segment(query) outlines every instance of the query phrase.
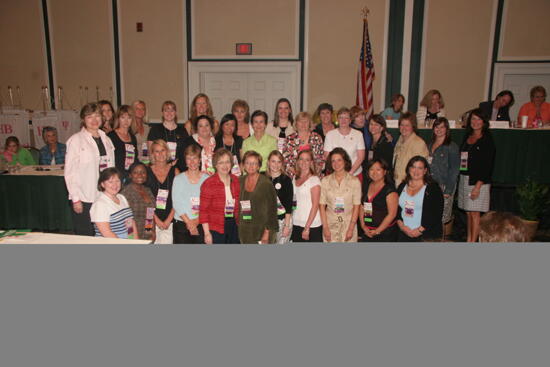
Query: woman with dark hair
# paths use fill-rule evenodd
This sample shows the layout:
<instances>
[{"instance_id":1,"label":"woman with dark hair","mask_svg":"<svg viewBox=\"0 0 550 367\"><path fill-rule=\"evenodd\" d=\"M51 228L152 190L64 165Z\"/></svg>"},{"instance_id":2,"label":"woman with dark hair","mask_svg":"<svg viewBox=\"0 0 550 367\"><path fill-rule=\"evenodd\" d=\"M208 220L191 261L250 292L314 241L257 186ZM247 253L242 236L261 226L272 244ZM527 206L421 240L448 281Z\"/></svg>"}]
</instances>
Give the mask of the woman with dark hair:
<instances>
[{"instance_id":1,"label":"woman with dark hair","mask_svg":"<svg viewBox=\"0 0 550 367\"><path fill-rule=\"evenodd\" d=\"M80 114L82 122L80 131L74 134L68 139L64 173L66 184L73 210L73 222L75 234L93 236L95 232L90 220L90 209L98 193L97 184L100 172L109 167L113 167L115 162L114 155L114 147L112 142L100 128L102 120L100 107L94 103L89 103L82 107Z\"/></svg>"},{"instance_id":2,"label":"woman with dark hair","mask_svg":"<svg viewBox=\"0 0 550 367\"><path fill-rule=\"evenodd\" d=\"M401 94L393 94L391 101L391 105L385 109L380 113L385 119L392 120L398 120L400 116L403 112L403 109L405 101L405 97Z\"/></svg>"},{"instance_id":3,"label":"woman with dark hair","mask_svg":"<svg viewBox=\"0 0 550 367\"><path fill-rule=\"evenodd\" d=\"M189 146L185 149L183 159L185 160L187 169L175 177L172 188L172 199L174 211L174 215L173 236L175 244L199 244L204 243L204 233L202 227L199 223L200 199L200 190L203 183L208 178L207 174L201 172L201 148L194 144Z\"/></svg>"},{"instance_id":4,"label":"woman with dark hair","mask_svg":"<svg viewBox=\"0 0 550 367\"><path fill-rule=\"evenodd\" d=\"M155 233L154 217L155 207L155 199L149 187L144 185L147 180L147 169L144 163L138 161L131 166L129 172L130 182L122 189L121 193L127 200L129 205L132 210L136 224L138 234L140 239L149 239L154 243L156 238Z\"/></svg>"},{"instance_id":5,"label":"woman with dark hair","mask_svg":"<svg viewBox=\"0 0 550 367\"><path fill-rule=\"evenodd\" d=\"M443 98L441 94L438 90L432 89L427 92L420 103L416 116L417 122L419 126L427 127L431 127L434 121L439 117L445 117L445 104Z\"/></svg>"},{"instance_id":6,"label":"woman with dark hair","mask_svg":"<svg viewBox=\"0 0 550 367\"><path fill-rule=\"evenodd\" d=\"M550 103L546 102L547 93L545 88L539 85L532 88L530 92L530 97L531 101L524 104L519 110L517 122L521 121L522 116L528 116L527 127L530 128L534 128L541 127L550 123Z\"/></svg>"},{"instance_id":7,"label":"woman with dark hair","mask_svg":"<svg viewBox=\"0 0 550 367\"><path fill-rule=\"evenodd\" d=\"M395 242L397 235L396 217L398 205L398 196L395 189L389 168L385 160L379 158L375 158L369 162L367 169L368 176L363 185L362 195L363 210L360 219L360 225L364 233L362 237L362 242Z\"/></svg>"},{"instance_id":8,"label":"woman with dark hair","mask_svg":"<svg viewBox=\"0 0 550 367\"><path fill-rule=\"evenodd\" d=\"M162 105L161 112L162 110L162 117L161 115L162 124L156 124L152 125L147 138L148 149L149 151L149 156L152 156L151 147L153 141L160 139L164 140L167 143L169 156L169 160L172 161L176 159L176 153L178 149L178 145L182 143L189 135L183 125L177 123L177 109L175 103L171 101L165 101Z\"/></svg>"},{"instance_id":9,"label":"woman with dark hair","mask_svg":"<svg viewBox=\"0 0 550 367\"><path fill-rule=\"evenodd\" d=\"M135 123L132 108L127 105L121 105L118 110L114 122L113 130L106 135L112 140L115 150L115 167L117 167L121 173L124 181L128 178L129 169L136 160L137 152L137 140L135 134Z\"/></svg>"},{"instance_id":10,"label":"woman with dark hair","mask_svg":"<svg viewBox=\"0 0 550 367\"><path fill-rule=\"evenodd\" d=\"M433 179L439 184L444 196L444 207L442 221L443 225L449 223L452 218L452 213L453 201L456 188L460 162L459 150L458 145L451 140L449 121L444 117L439 117L434 123L432 129L432 138L428 148L430 154L427 159Z\"/></svg>"},{"instance_id":11,"label":"woman with dark hair","mask_svg":"<svg viewBox=\"0 0 550 367\"><path fill-rule=\"evenodd\" d=\"M195 129L198 117L205 115L211 118L213 122L213 126L212 128L213 134L217 133L219 129L219 123L214 117L212 105L208 96L203 93L198 93L193 99L191 103L189 120L185 122L184 126L189 136L197 132Z\"/></svg>"},{"instance_id":12,"label":"woman with dark hair","mask_svg":"<svg viewBox=\"0 0 550 367\"><path fill-rule=\"evenodd\" d=\"M238 99L233 102L231 109L231 113L236 117L237 127L237 135L241 137L243 140L247 138L254 133L254 132L250 123L250 109L248 104L245 100Z\"/></svg>"},{"instance_id":13,"label":"woman with dark hair","mask_svg":"<svg viewBox=\"0 0 550 367\"><path fill-rule=\"evenodd\" d=\"M94 224L95 236L100 236L110 238L139 239L137 227L132 211L125 197L119 193L121 186L121 174L117 168L112 167L104 170L99 176L97 188L101 193L96 199L92 205L90 211L90 216L91 220Z\"/></svg>"},{"instance_id":14,"label":"woman with dark hair","mask_svg":"<svg viewBox=\"0 0 550 367\"><path fill-rule=\"evenodd\" d=\"M394 148L393 157L393 171L395 183L398 186L406 176L406 165L412 157L419 155L427 158L429 154L426 144L423 139L416 134L417 126L416 118L414 114L408 112L401 115L399 119L399 126L400 136Z\"/></svg>"},{"instance_id":15,"label":"woman with dark hair","mask_svg":"<svg viewBox=\"0 0 550 367\"><path fill-rule=\"evenodd\" d=\"M239 176L241 175L240 165L240 161L243 139L237 135L237 120L234 114L225 114L220 122L220 129L215 139L216 141L216 145L215 150L222 148L227 149L233 156L232 174Z\"/></svg>"},{"instance_id":16,"label":"woman with dark hair","mask_svg":"<svg viewBox=\"0 0 550 367\"><path fill-rule=\"evenodd\" d=\"M327 161L327 171L333 172L321 180L321 191L319 207L323 231L324 242L357 242L357 220L361 203L361 184L358 178L350 174L352 163L350 157L343 148L337 147L329 153Z\"/></svg>"},{"instance_id":17,"label":"woman with dark hair","mask_svg":"<svg viewBox=\"0 0 550 367\"><path fill-rule=\"evenodd\" d=\"M314 114L313 120L317 121L315 120L319 117L320 123L315 127L314 132L321 136L322 140L324 141L326 134L330 131L336 128L333 119L333 106L328 103L321 103L318 107Z\"/></svg>"},{"instance_id":18,"label":"woman with dark hair","mask_svg":"<svg viewBox=\"0 0 550 367\"><path fill-rule=\"evenodd\" d=\"M277 147L280 152L284 152L286 145L286 138L291 135L295 131L293 127L293 113L290 101L286 98L280 98L275 105L274 120L267 125L266 133L277 139Z\"/></svg>"},{"instance_id":19,"label":"woman with dark hair","mask_svg":"<svg viewBox=\"0 0 550 367\"><path fill-rule=\"evenodd\" d=\"M177 165L180 171L184 172L187 168L184 152L190 145L195 145L201 149L200 160L201 166L200 171L209 175L212 175L215 171L213 166L212 159L216 146L216 141L213 135L214 119L206 115L202 115L194 119L193 128L194 133L189 137L185 138L182 142L178 142L178 150L176 154L177 160Z\"/></svg>"},{"instance_id":20,"label":"woman with dark hair","mask_svg":"<svg viewBox=\"0 0 550 367\"><path fill-rule=\"evenodd\" d=\"M285 244L289 242L292 228L292 211L293 189L292 180L286 173L283 166L284 159L282 154L277 150L273 150L268 157L268 163L266 172L266 176L270 178L277 194L277 212L279 227L276 240L278 244Z\"/></svg>"},{"instance_id":21,"label":"woman with dark hair","mask_svg":"<svg viewBox=\"0 0 550 367\"><path fill-rule=\"evenodd\" d=\"M242 152L243 156L249 150L255 151L262 156L262 165L260 169L261 172L265 172L267 165L267 157L272 151L277 149L277 140L270 135L266 134L266 129L268 117L264 111L256 110L251 117L254 134L245 140L244 141L242 147Z\"/></svg>"},{"instance_id":22,"label":"woman with dark hair","mask_svg":"<svg viewBox=\"0 0 550 367\"><path fill-rule=\"evenodd\" d=\"M9 165L14 165L18 164L23 165L35 165L36 163L33 158L30 152L26 149L20 146L19 139L15 136L9 136L5 142L5 149L2 156Z\"/></svg>"},{"instance_id":23,"label":"woman with dark hair","mask_svg":"<svg viewBox=\"0 0 550 367\"><path fill-rule=\"evenodd\" d=\"M509 109L514 103L514 96L512 92L508 90L503 90L497 94L494 101L488 101L479 103L479 107L483 112L488 119L492 121L510 121Z\"/></svg>"},{"instance_id":24,"label":"woman with dark hair","mask_svg":"<svg viewBox=\"0 0 550 367\"><path fill-rule=\"evenodd\" d=\"M380 159L384 160L390 173L391 172L394 148L392 144L387 137L387 128L385 118L381 115L375 114L370 119L368 129L373 141L369 147L365 161L365 167L372 159Z\"/></svg>"},{"instance_id":25,"label":"woman with dark hair","mask_svg":"<svg viewBox=\"0 0 550 367\"><path fill-rule=\"evenodd\" d=\"M467 121L465 136L460 148L460 173L458 203L459 207L467 212L468 227L467 242L475 242L478 240L480 227L480 213L489 211L491 179L496 150L492 137L489 130L489 122L481 109L475 109L471 113Z\"/></svg>"},{"instance_id":26,"label":"woman with dark hair","mask_svg":"<svg viewBox=\"0 0 550 367\"><path fill-rule=\"evenodd\" d=\"M58 141L58 135L56 127L47 126L42 129L42 136L46 145L40 149L39 162L40 165L63 164L65 163L66 145Z\"/></svg>"},{"instance_id":27,"label":"woman with dark hair","mask_svg":"<svg viewBox=\"0 0 550 367\"><path fill-rule=\"evenodd\" d=\"M399 205L397 217L397 223L400 230L398 234L398 242L405 242L434 241L441 239L443 233L442 229L443 195L439 186L431 177L427 160L421 156L415 156L409 160L406 169L407 174L405 179L396 190L399 196Z\"/></svg>"},{"instance_id":28,"label":"woman with dark hair","mask_svg":"<svg viewBox=\"0 0 550 367\"><path fill-rule=\"evenodd\" d=\"M240 195L239 200L240 204L239 233L240 242L244 244L271 244L276 243L276 237L278 230L277 207L277 195L274 187L266 176L259 173L259 169L262 163L262 157L257 152L251 151L247 151L243 157L243 165L245 173L240 179Z\"/></svg>"},{"instance_id":29,"label":"woman with dark hair","mask_svg":"<svg viewBox=\"0 0 550 367\"><path fill-rule=\"evenodd\" d=\"M113 129L115 112L113 106L110 101L106 100L97 101L101 111L102 120L102 124L101 129L106 133L110 133Z\"/></svg>"}]
</instances>

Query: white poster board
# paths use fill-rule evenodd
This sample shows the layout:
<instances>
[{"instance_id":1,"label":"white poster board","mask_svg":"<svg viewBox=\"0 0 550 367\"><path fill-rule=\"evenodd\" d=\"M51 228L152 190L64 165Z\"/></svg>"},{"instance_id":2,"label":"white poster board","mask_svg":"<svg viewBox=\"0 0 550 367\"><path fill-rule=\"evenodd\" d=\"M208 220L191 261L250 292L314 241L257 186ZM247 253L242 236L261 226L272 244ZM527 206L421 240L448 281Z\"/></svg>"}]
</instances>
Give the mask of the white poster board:
<instances>
[{"instance_id":1,"label":"white poster board","mask_svg":"<svg viewBox=\"0 0 550 367\"><path fill-rule=\"evenodd\" d=\"M10 136L16 136L22 146L28 147L30 142L28 119L28 112L21 110L4 110L4 113L0 115L0 139L1 151L4 147L6 138Z\"/></svg>"}]
</instances>

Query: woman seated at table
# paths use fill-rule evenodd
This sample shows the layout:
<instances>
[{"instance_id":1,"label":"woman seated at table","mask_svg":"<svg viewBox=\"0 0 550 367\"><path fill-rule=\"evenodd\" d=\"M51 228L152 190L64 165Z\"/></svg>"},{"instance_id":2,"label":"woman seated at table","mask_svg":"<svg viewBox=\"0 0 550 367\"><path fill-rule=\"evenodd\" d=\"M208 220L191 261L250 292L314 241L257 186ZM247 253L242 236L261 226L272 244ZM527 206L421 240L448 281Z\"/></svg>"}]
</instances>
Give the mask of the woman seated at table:
<instances>
[{"instance_id":1,"label":"woman seated at table","mask_svg":"<svg viewBox=\"0 0 550 367\"><path fill-rule=\"evenodd\" d=\"M295 122L296 132L287 137L286 148L283 153L285 169L286 173L292 178L294 177L298 153L304 149L310 149L313 153L315 168L315 170L318 174L322 172L324 168L325 162L323 158L323 140L320 135L312 130L313 121L309 113L305 112L301 112L296 115Z\"/></svg>"},{"instance_id":2,"label":"woman seated at table","mask_svg":"<svg viewBox=\"0 0 550 367\"><path fill-rule=\"evenodd\" d=\"M492 121L510 121L509 109L514 103L514 96L512 92L508 90L505 90L498 93L494 101L488 101L479 103L479 107L488 118Z\"/></svg>"},{"instance_id":3,"label":"woman seated at table","mask_svg":"<svg viewBox=\"0 0 550 367\"><path fill-rule=\"evenodd\" d=\"M398 196L395 190L388 165L382 158L375 158L368 163L367 170L368 177L364 181L362 191L362 208L360 218L360 225L364 233L362 237L362 242L392 242L396 241L397 235L397 226L395 221L398 205Z\"/></svg>"},{"instance_id":4,"label":"woman seated at table","mask_svg":"<svg viewBox=\"0 0 550 367\"><path fill-rule=\"evenodd\" d=\"M137 227L134 219L132 210L129 205L125 197L119 193L121 186L121 175L117 168L111 167L101 172L98 181L97 188L101 193L96 199L92 205L90 211L90 218L94 225L95 232L95 236L100 236L110 238L137 239L139 238Z\"/></svg>"},{"instance_id":5,"label":"woman seated at table","mask_svg":"<svg viewBox=\"0 0 550 367\"><path fill-rule=\"evenodd\" d=\"M405 97L401 94L393 94L391 101L391 105L385 109L380 113L385 119L390 120L398 120L403 111L405 101Z\"/></svg>"},{"instance_id":6,"label":"woman seated at table","mask_svg":"<svg viewBox=\"0 0 550 367\"><path fill-rule=\"evenodd\" d=\"M372 142L367 151L364 167L366 167L371 160L376 159L381 159L385 161L390 174L392 171L392 166L391 166L393 158L394 148L393 144L389 141L387 135L388 135L386 121L382 115L375 114L370 118L368 127L370 136L372 137Z\"/></svg>"},{"instance_id":7,"label":"woman seated at table","mask_svg":"<svg viewBox=\"0 0 550 367\"><path fill-rule=\"evenodd\" d=\"M102 121L100 106L94 103L89 103L82 107L80 114L82 121L82 127L80 131L74 134L68 139L64 175L69 197L72 203L74 232L78 235L94 236L94 229L90 219L90 209L98 194L97 185L100 172L109 167L113 167L115 162L114 155L114 147L112 142L100 128Z\"/></svg>"},{"instance_id":8,"label":"woman seated at table","mask_svg":"<svg viewBox=\"0 0 550 367\"><path fill-rule=\"evenodd\" d=\"M147 110L145 102L141 100L137 100L132 103L132 107L134 112L135 132L137 143L139 160L145 163L149 163L149 155L147 143L147 139L150 128L149 124L146 122L146 118Z\"/></svg>"},{"instance_id":9,"label":"woman seated at table","mask_svg":"<svg viewBox=\"0 0 550 367\"><path fill-rule=\"evenodd\" d=\"M256 110L251 117L254 134L252 135L243 142L242 149L243 154L250 150L255 151L262 156L262 165L259 172L265 172L267 165L267 158L270 153L277 148L277 140L266 132L267 121L268 119L267 115L264 111Z\"/></svg>"},{"instance_id":10,"label":"woman seated at table","mask_svg":"<svg viewBox=\"0 0 550 367\"><path fill-rule=\"evenodd\" d=\"M356 177L350 174L352 163L350 158L346 151L342 148L337 147L330 152L327 161L327 172L333 172L321 180L321 192L319 204L320 215L323 228L323 236L325 242L357 242L357 220L361 203L361 183Z\"/></svg>"},{"instance_id":11,"label":"woman seated at table","mask_svg":"<svg viewBox=\"0 0 550 367\"><path fill-rule=\"evenodd\" d=\"M154 219L156 227L156 239L155 244L173 244L173 219L175 213L172 204L172 189L174 178L180 171L174 166L169 164L169 149L166 142L162 138L154 141L151 147L151 164L147 169L147 179L146 184L151 190L155 198L155 210Z\"/></svg>"},{"instance_id":12,"label":"woman seated at table","mask_svg":"<svg viewBox=\"0 0 550 367\"><path fill-rule=\"evenodd\" d=\"M189 146L194 145L200 149L200 171L209 175L213 174L215 170L213 166L212 159L216 146L216 141L213 135L214 120L210 117L206 115L202 115L194 119L193 128L194 132L191 137L184 138L182 143L178 142L178 150L176 155L177 161L176 165L181 172L187 170L186 159L185 161L184 152Z\"/></svg>"},{"instance_id":13,"label":"woman seated at table","mask_svg":"<svg viewBox=\"0 0 550 367\"><path fill-rule=\"evenodd\" d=\"M98 104L101 110L102 122L101 128L106 134L113 130L114 120L115 111L110 101L106 100L99 100Z\"/></svg>"},{"instance_id":14,"label":"woman seated at table","mask_svg":"<svg viewBox=\"0 0 550 367\"><path fill-rule=\"evenodd\" d=\"M273 150L268 157L268 164L266 172L266 176L270 178L277 194L277 212L279 227L277 234L276 243L281 244L285 244L289 242L292 228L292 203L294 194L293 191L292 179L285 173L283 166L284 159L282 154L277 150Z\"/></svg>"},{"instance_id":15,"label":"woman seated at table","mask_svg":"<svg viewBox=\"0 0 550 367\"><path fill-rule=\"evenodd\" d=\"M218 121L214 119L213 109L209 98L206 94L202 93L198 93L194 98L191 103L189 120L186 121L184 125L187 131L188 135L192 135L198 131L195 130L196 126L196 122L197 118L204 115L208 116L212 119L213 123L212 131L215 135L219 129L219 125Z\"/></svg>"},{"instance_id":16,"label":"woman seated at table","mask_svg":"<svg viewBox=\"0 0 550 367\"><path fill-rule=\"evenodd\" d=\"M243 140L251 136L254 132L250 123L250 109L248 104L245 100L237 99L232 103L231 113L236 117L237 125L237 135L241 137Z\"/></svg>"},{"instance_id":17,"label":"woman seated at table","mask_svg":"<svg viewBox=\"0 0 550 367\"><path fill-rule=\"evenodd\" d=\"M531 101L524 104L520 109L517 120L520 124L522 116L528 116L527 125L528 128L535 128L550 124L550 104L545 101L547 94L545 88L539 85L532 88L530 92L530 97Z\"/></svg>"},{"instance_id":18,"label":"woman seated at table","mask_svg":"<svg viewBox=\"0 0 550 367\"><path fill-rule=\"evenodd\" d=\"M240 177L240 195L239 199L240 203L239 226L238 230L241 243L246 244L258 243L261 244L271 244L275 243L278 230L277 205L277 194L270 180L266 176L259 173L259 169L262 163L262 157L256 151L246 151L243 157L243 164L245 175Z\"/></svg>"},{"instance_id":19,"label":"woman seated at table","mask_svg":"<svg viewBox=\"0 0 550 367\"><path fill-rule=\"evenodd\" d=\"M236 219L239 215L239 209L240 185L238 177L231 174L232 160L232 155L228 150L221 148L214 153L213 160L213 164L217 172L205 180L201 187L200 197L199 222L203 226L204 234L204 239L206 244L234 244L239 243L239 239Z\"/></svg>"},{"instance_id":20,"label":"woman seated at table","mask_svg":"<svg viewBox=\"0 0 550 367\"><path fill-rule=\"evenodd\" d=\"M280 152L284 152L286 145L286 138L294 132L293 124L294 122L292 108L290 102L287 98L281 98L276 103L273 121L269 123L266 129L266 133L277 139L277 147Z\"/></svg>"},{"instance_id":21,"label":"woman seated at table","mask_svg":"<svg viewBox=\"0 0 550 367\"><path fill-rule=\"evenodd\" d=\"M187 169L175 177L172 189L172 199L175 212L174 219L173 234L174 244L199 244L204 243L204 234L202 226L199 222L200 194L201 185L208 178L207 174L201 172L201 148L196 145L190 145L185 149L183 159L185 160Z\"/></svg>"},{"instance_id":22,"label":"woman seated at table","mask_svg":"<svg viewBox=\"0 0 550 367\"><path fill-rule=\"evenodd\" d=\"M233 155L232 166L232 174L239 176L241 175L240 163L241 161L241 154L243 139L237 135L237 127L236 129L237 122L236 117L232 114L225 114L220 122L220 129L216 137L216 145L215 150L222 148L227 149Z\"/></svg>"},{"instance_id":23,"label":"woman seated at table","mask_svg":"<svg viewBox=\"0 0 550 367\"><path fill-rule=\"evenodd\" d=\"M24 165L35 165L36 163L33 158L30 152L25 148L20 146L19 139L15 136L9 136L5 142L5 148L2 154L3 159L10 165L17 165L15 164Z\"/></svg>"},{"instance_id":24,"label":"woman seated at table","mask_svg":"<svg viewBox=\"0 0 550 367\"><path fill-rule=\"evenodd\" d=\"M399 196L399 205L397 219L397 223L400 230L398 234L398 242L405 242L436 241L441 239L443 233L442 229L443 199L443 195L439 186L431 177L427 160L421 156L414 156L408 163L406 169L407 174L405 179L396 190Z\"/></svg>"},{"instance_id":25,"label":"woman seated at table","mask_svg":"<svg viewBox=\"0 0 550 367\"><path fill-rule=\"evenodd\" d=\"M178 149L178 144L184 141L189 135L183 125L177 123L177 109L175 103L171 101L165 101L162 105L161 110L162 114L161 118L162 124L154 124L151 128L148 135L147 142L149 149L150 160L152 155L151 146L153 142L158 139L162 139L167 143L170 161L174 161L176 158L176 153Z\"/></svg>"},{"instance_id":26,"label":"woman seated at table","mask_svg":"<svg viewBox=\"0 0 550 367\"><path fill-rule=\"evenodd\" d=\"M324 141L326 134L330 131L336 128L333 119L333 106L328 103L321 103L318 107L314 114L314 116L319 118L320 122L315 128L314 130L322 139Z\"/></svg>"},{"instance_id":27,"label":"woman seated at table","mask_svg":"<svg viewBox=\"0 0 550 367\"><path fill-rule=\"evenodd\" d=\"M323 235L322 224L319 212L319 205L321 190L321 182L316 172L314 163L313 152L308 149L299 151L295 170L296 175L293 181L293 189L295 197L293 205L293 228L291 238L293 242L323 242Z\"/></svg>"},{"instance_id":28,"label":"woman seated at table","mask_svg":"<svg viewBox=\"0 0 550 367\"><path fill-rule=\"evenodd\" d=\"M399 119L399 126L400 136L394 148L393 157L393 167L394 181L397 186L402 182L406 175L406 166L411 158L417 155L428 157L429 153L426 144L423 139L416 134L417 126L415 115L409 112L405 112Z\"/></svg>"},{"instance_id":29,"label":"woman seated at table","mask_svg":"<svg viewBox=\"0 0 550 367\"><path fill-rule=\"evenodd\" d=\"M57 130L55 127L47 126L42 129L42 136L44 141L46 145L40 149L39 160L39 165L48 165L63 164L65 163L66 145L62 143L58 142L58 137Z\"/></svg>"},{"instance_id":30,"label":"woman seated at table","mask_svg":"<svg viewBox=\"0 0 550 367\"><path fill-rule=\"evenodd\" d=\"M155 207L155 198L149 188L144 185L147 180L147 170L145 164L138 161L131 166L129 173L130 182L122 189L121 193L126 199L133 213L137 228L137 231L140 239L148 239L155 243L156 238L155 233L154 217Z\"/></svg>"},{"instance_id":31,"label":"woman seated at table","mask_svg":"<svg viewBox=\"0 0 550 367\"><path fill-rule=\"evenodd\" d=\"M445 104L443 98L441 94L438 90L433 89L428 91L420 103L417 111L416 118L419 126L424 127L431 127L434 121L439 117L445 117Z\"/></svg>"},{"instance_id":32,"label":"woman seated at table","mask_svg":"<svg viewBox=\"0 0 550 367\"><path fill-rule=\"evenodd\" d=\"M136 160L137 152L137 140L134 134L135 130L135 123L132 108L128 105L121 105L116 114L112 131L107 134L107 135L111 140L115 148L115 167L122 173L123 181L127 180L129 173L129 169Z\"/></svg>"},{"instance_id":33,"label":"woman seated at table","mask_svg":"<svg viewBox=\"0 0 550 367\"><path fill-rule=\"evenodd\" d=\"M429 164L433 179L439 184L444 196L444 208L443 212L442 223L446 224L450 222L452 218L452 213L453 201L459 172L460 158L458 145L451 140L450 128L448 120L444 117L440 117L434 122L432 130L433 132L431 141L428 148L430 154L427 159Z\"/></svg>"}]
</instances>

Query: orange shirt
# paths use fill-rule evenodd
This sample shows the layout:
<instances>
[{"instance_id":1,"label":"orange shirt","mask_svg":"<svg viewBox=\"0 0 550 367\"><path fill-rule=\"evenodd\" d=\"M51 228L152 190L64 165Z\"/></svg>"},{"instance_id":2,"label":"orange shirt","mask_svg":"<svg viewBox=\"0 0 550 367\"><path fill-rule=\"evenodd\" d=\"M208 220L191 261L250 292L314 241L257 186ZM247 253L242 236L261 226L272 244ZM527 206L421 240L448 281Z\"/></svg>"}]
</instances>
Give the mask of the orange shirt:
<instances>
[{"instance_id":1,"label":"orange shirt","mask_svg":"<svg viewBox=\"0 0 550 367\"><path fill-rule=\"evenodd\" d=\"M521 122L521 116L527 115L528 117L527 127L537 127L534 123L535 118L536 114L536 108L533 102L528 102L523 105L520 109L517 120L519 125ZM543 102L540 109L543 124L547 124L550 123L550 103L546 102Z\"/></svg>"}]
</instances>

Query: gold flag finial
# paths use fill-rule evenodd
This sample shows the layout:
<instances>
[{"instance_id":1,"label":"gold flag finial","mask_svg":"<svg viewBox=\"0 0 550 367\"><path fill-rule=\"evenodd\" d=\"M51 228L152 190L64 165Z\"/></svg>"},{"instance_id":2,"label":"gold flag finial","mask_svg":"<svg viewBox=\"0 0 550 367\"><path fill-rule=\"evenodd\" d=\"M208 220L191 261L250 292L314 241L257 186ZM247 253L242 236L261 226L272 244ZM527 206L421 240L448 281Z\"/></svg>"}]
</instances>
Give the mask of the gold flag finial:
<instances>
[{"instance_id":1,"label":"gold flag finial","mask_svg":"<svg viewBox=\"0 0 550 367\"><path fill-rule=\"evenodd\" d=\"M370 10L366 6L362 9L361 13L362 13L364 19L366 19L370 12Z\"/></svg>"}]
</instances>

